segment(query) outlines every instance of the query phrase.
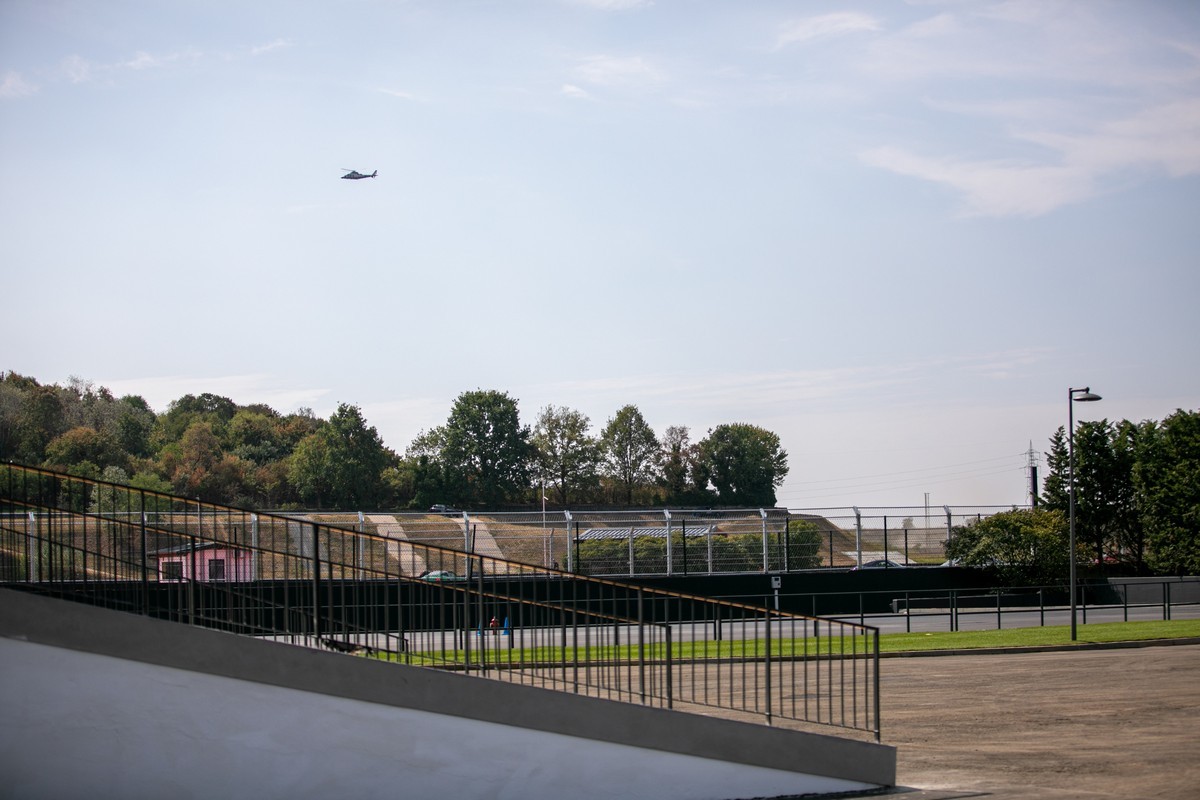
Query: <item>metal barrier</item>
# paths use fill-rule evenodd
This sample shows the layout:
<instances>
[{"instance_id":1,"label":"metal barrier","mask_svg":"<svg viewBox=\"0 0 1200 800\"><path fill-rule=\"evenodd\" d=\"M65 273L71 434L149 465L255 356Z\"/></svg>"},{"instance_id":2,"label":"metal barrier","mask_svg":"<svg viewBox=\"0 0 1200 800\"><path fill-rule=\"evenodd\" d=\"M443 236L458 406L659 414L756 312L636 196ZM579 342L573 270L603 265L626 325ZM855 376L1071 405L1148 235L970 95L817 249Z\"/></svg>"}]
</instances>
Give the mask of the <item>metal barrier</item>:
<instances>
[{"instance_id":1,"label":"metal barrier","mask_svg":"<svg viewBox=\"0 0 1200 800\"><path fill-rule=\"evenodd\" d=\"M11 464L0 466L0 582L77 601L262 638L667 708L711 707L772 721L786 719L879 735L879 631L866 625L805 617L759 606L654 590L500 557L505 530L459 517L461 541L453 548L429 541L446 530L447 518L434 514L414 518L357 514L333 522L253 512Z\"/></svg>"}]
</instances>

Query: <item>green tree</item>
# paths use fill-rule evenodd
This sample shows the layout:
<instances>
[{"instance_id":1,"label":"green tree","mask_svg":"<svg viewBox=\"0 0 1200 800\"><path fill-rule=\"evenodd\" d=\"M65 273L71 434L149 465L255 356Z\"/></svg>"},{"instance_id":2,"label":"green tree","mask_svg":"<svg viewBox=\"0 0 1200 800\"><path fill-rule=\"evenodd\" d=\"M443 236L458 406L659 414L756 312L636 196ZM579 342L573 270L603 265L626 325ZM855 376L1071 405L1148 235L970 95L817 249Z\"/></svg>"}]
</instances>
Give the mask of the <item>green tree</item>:
<instances>
[{"instance_id":1,"label":"green tree","mask_svg":"<svg viewBox=\"0 0 1200 800\"><path fill-rule=\"evenodd\" d=\"M625 505L632 505L636 488L652 484L656 477L656 463L659 452L659 444L655 433L645 420L639 409L634 405L626 405L617 411L605 426L600 438L604 458L603 473L613 480L621 491Z\"/></svg>"},{"instance_id":2,"label":"green tree","mask_svg":"<svg viewBox=\"0 0 1200 800\"><path fill-rule=\"evenodd\" d=\"M1069 449L1065 428L1060 426L1050 439L1050 446L1047 452L1047 473L1044 479L1041 496L1043 505L1048 509L1067 512L1069 500L1068 488L1069 476Z\"/></svg>"},{"instance_id":3,"label":"green tree","mask_svg":"<svg viewBox=\"0 0 1200 800\"><path fill-rule=\"evenodd\" d=\"M172 402L165 413L159 417L152 438L154 446L161 447L180 440L185 432L197 421L206 422L214 434L220 437L224 436L226 426L236 413L237 407L233 400L209 393L204 393L199 396L188 394Z\"/></svg>"},{"instance_id":4,"label":"green tree","mask_svg":"<svg viewBox=\"0 0 1200 800\"><path fill-rule=\"evenodd\" d=\"M54 387L44 386L36 386L24 393L23 400L16 426L17 449L16 456L17 460L30 464L38 464L44 460L47 445L68 429L61 397Z\"/></svg>"},{"instance_id":5,"label":"green tree","mask_svg":"<svg viewBox=\"0 0 1200 800\"><path fill-rule=\"evenodd\" d=\"M318 509L323 508L325 501L332 496L332 483L330 471L329 442L317 433L312 433L299 442L288 460L288 477L302 501L313 505Z\"/></svg>"},{"instance_id":6,"label":"green tree","mask_svg":"<svg viewBox=\"0 0 1200 800\"><path fill-rule=\"evenodd\" d=\"M700 444L700 462L704 466L708 479L716 490L718 504L727 506L771 507L776 503L775 490L788 474L787 456L777 435L760 427L742 423L718 425Z\"/></svg>"},{"instance_id":7,"label":"green tree","mask_svg":"<svg viewBox=\"0 0 1200 800\"><path fill-rule=\"evenodd\" d=\"M999 513L954 528L946 547L946 555L961 565L994 569L1001 580L1011 585L1040 585L1064 582L1069 570L1067 517L1059 510L1039 509L1022 509Z\"/></svg>"},{"instance_id":8,"label":"green tree","mask_svg":"<svg viewBox=\"0 0 1200 800\"><path fill-rule=\"evenodd\" d=\"M494 508L520 496L530 485L530 463L532 455L529 429L520 423L517 402L506 393L493 390L476 390L463 393L456 399L445 426L436 433L441 441L439 458L449 502L461 505L471 505Z\"/></svg>"},{"instance_id":9,"label":"green tree","mask_svg":"<svg viewBox=\"0 0 1200 800\"><path fill-rule=\"evenodd\" d=\"M551 405L542 409L532 432L531 442L538 473L544 485L553 492L558 503L565 506L596 489L601 445L587 433L591 423L587 416L576 410Z\"/></svg>"},{"instance_id":10,"label":"green tree","mask_svg":"<svg viewBox=\"0 0 1200 800\"><path fill-rule=\"evenodd\" d=\"M226 447L232 453L257 465L263 465L287 457L288 451L287 444L279 439L277 422L280 416L273 412L265 413L261 410L242 408L237 411L231 419L226 429Z\"/></svg>"},{"instance_id":11,"label":"green tree","mask_svg":"<svg viewBox=\"0 0 1200 800\"><path fill-rule=\"evenodd\" d=\"M76 427L57 437L47 445L45 463L47 467L70 473L75 465L85 462L101 466L102 470L111 467L123 470L129 466L127 457L118 444L112 437L88 427Z\"/></svg>"},{"instance_id":12,"label":"green tree","mask_svg":"<svg viewBox=\"0 0 1200 800\"><path fill-rule=\"evenodd\" d=\"M146 458L152 455L150 440L157 419L156 415L142 396L130 395L121 398L118 402L118 413L114 424L116 440L121 448L130 456L136 458Z\"/></svg>"},{"instance_id":13,"label":"green tree","mask_svg":"<svg viewBox=\"0 0 1200 800\"><path fill-rule=\"evenodd\" d=\"M331 500L337 507L345 509L376 508L388 494L382 477L384 470L395 463L395 454L385 447L375 428L367 424L358 407L342 403L331 417L328 424L317 435L325 439L327 446L326 455L329 473Z\"/></svg>"},{"instance_id":14,"label":"green tree","mask_svg":"<svg viewBox=\"0 0 1200 800\"><path fill-rule=\"evenodd\" d=\"M685 426L669 426L659 444L660 480L666 494L665 501L671 504L705 504L710 500L707 488L708 478L701 466L698 446L690 441L690 430Z\"/></svg>"},{"instance_id":15,"label":"green tree","mask_svg":"<svg viewBox=\"0 0 1200 800\"><path fill-rule=\"evenodd\" d=\"M1158 424L1144 426L1138 462L1134 470L1134 482L1140 497L1148 547L1147 560L1152 568L1161 573L1196 574L1200 571L1200 412L1179 410Z\"/></svg>"}]
</instances>

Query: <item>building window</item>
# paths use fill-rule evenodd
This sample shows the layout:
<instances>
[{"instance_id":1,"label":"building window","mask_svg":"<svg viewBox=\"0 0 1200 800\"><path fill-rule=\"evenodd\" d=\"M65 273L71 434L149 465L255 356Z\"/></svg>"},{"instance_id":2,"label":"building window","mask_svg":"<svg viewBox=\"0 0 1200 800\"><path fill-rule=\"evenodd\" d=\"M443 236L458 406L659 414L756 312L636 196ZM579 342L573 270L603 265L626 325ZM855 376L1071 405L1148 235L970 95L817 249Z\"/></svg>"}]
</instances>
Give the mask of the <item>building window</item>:
<instances>
[{"instance_id":1,"label":"building window","mask_svg":"<svg viewBox=\"0 0 1200 800\"><path fill-rule=\"evenodd\" d=\"M161 563L160 567L161 571L161 579L167 581L179 581L183 580L183 565L181 561L166 561Z\"/></svg>"},{"instance_id":2,"label":"building window","mask_svg":"<svg viewBox=\"0 0 1200 800\"><path fill-rule=\"evenodd\" d=\"M210 559L208 562L208 578L210 581L217 580L224 580L226 576L225 567L225 559Z\"/></svg>"}]
</instances>

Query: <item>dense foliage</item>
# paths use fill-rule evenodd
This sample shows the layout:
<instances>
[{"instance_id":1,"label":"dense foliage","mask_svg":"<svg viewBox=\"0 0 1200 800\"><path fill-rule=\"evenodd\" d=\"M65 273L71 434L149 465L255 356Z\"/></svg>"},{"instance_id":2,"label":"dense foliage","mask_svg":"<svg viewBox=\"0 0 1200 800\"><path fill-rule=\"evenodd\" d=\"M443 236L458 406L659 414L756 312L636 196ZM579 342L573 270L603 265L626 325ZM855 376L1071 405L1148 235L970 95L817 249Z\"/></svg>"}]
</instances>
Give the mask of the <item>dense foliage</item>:
<instances>
[{"instance_id":1,"label":"dense foliage","mask_svg":"<svg viewBox=\"0 0 1200 800\"><path fill-rule=\"evenodd\" d=\"M777 435L751 425L720 425L694 445L685 426L669 427L661 441L634 404L623 406L595 436L587 416L571 408L549 406L541 411L532 430L522 422L517 400L502 391L470 390L456 398L445 424L421 433L402 456L386 446L357 406L343 403L327 421L307 409L284 415L265 405L242 405L216 394L184 395L159 415L139 396L114 397L110 391L74 377L66 386L40 384L37 380L10 372L0 375L0 458L154 490L247 507L344 509L427 508L434 504L490 509L547 502L557 505L774 505L775 491L788 469Z\"/></svg>"},{"instance_id":2,"label":"dense foliage","mask_svg":"<svg viewBox=\"0 0 1200 800\"><path fill-rule=\"evenodd\" d=\"M1078 423L1074 438L1077 562L1089 568L1140 573L1197 574L1200 570L1200 412L1179 410L1161 422L1111 423L1107 420ZM992 566L1012 582L1060 581L1067 571L1070 499L1070 438L1062 427L1051 437L1047 460L1049 468L1039 508L997 515L954 530L946 555L968 566Z\"/></svg>"}]
</instances>

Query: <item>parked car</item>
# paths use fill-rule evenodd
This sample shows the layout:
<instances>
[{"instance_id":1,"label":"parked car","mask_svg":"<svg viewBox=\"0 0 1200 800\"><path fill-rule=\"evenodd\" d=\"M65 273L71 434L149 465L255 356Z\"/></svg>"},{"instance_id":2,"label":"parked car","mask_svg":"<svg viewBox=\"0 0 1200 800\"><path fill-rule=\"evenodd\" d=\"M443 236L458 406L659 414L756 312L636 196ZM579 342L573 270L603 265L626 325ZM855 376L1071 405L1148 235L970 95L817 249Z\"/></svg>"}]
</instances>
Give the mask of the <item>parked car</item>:
<instances>
[{"instance_id":1,"label":"parked car","mask_svg":"<svg viewBox=\"0 0 1200 800\"><path fill-rule=\"evenodd\" d=\"M443 514L456 514L461 513L459 510L450 506L442 504L435 504L430 507L429 511L432 513Z\"/></svg>"},{"instance_id":2,"label":"parked car","mask_svg":"<svg viewBox=\"0 0 1200 800\"><path fill-rule=\"evenodd\" d=\"M888 559L878 559L863 563L860 567L856 567L853 569L893 569L891 568L901 569L905 568L905 565Z\"/></svg>"},{"instance_id":3,"label":"parked car","mask_svg":"<svg viewBox=\"0 0 1200 800\"><path fill-rule=\"evenodd\" d=\"M421 576L423 580L434 582L451 582L464 580L464 578L457 575L451 571L440 570L428 572Z\"/></svg>"}]
</instances>

